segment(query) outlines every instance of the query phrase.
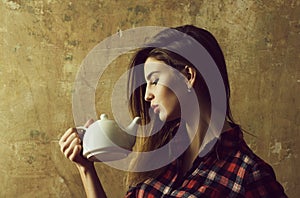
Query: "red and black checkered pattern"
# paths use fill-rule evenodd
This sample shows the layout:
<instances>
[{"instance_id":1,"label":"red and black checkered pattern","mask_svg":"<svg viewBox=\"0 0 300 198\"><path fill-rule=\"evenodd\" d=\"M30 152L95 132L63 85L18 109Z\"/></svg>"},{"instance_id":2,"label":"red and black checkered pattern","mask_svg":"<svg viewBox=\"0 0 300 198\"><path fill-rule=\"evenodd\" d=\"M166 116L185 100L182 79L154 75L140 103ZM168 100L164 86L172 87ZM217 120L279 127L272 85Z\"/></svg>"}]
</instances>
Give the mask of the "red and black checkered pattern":
<instances>
[{"instance_id":1,"label":"red and black checkered pattern","mask_svg":"<svg viewBox=\"0 0 300 198\"><path fill-rule=\"evenodd\" d=\"M183 177L179 176L180 170L178 170L176 161L169 165L165 173L155 179L150 179L133 187L131 187L127 193L126 198L131 198L135 197L140 198L177 197L195 198L200 197L266 197L264 198L286 197L283 187L277 182L272 167L266 163L252 152L243 139L243 135L240 128L237 126L232 129L222 133L221 137L215 145L211 152L204 157L199 157L194 161L193 166Z\"/></svg>"}]
</instances>

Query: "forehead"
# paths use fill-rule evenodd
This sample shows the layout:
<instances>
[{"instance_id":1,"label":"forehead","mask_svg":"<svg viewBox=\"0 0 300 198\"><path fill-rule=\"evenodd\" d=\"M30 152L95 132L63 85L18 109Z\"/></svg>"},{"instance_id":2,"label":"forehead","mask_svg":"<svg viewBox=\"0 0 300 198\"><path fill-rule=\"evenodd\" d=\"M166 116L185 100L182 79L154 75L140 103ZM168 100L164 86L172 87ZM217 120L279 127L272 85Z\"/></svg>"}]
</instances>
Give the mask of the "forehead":
<instances>
[{"instance_id":1,"label":"forehead","mask_svg":"<svg viewBox=\"0 0 300 198\"><path fill-rule=\"evenodd\" d=\"M153 72L158 73L167 73L172 74L174 69L166 64L165 62L157 60L153 58L149 58L145 61L144 66L144 72L145 78L150 77L149 74L150 76Z\"/></svg>"}]
</instances>

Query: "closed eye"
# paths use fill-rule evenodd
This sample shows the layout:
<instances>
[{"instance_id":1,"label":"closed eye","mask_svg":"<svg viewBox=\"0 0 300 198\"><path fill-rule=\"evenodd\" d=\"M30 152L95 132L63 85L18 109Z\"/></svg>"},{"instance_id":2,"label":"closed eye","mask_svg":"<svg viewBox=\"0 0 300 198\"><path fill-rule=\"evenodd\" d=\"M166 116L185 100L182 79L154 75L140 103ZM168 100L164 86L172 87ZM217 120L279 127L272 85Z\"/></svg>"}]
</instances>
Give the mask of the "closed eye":
<instances>
[{"instance_id":1,"label":"closed eye","mask_svg":"<svg viewBox=\"0 0 300 198\"><path fill-rule=\"evenodd\" d=\"M151 85L157 85L159 79L158 78L150 82Z\"/></svg>"}]
</instances>

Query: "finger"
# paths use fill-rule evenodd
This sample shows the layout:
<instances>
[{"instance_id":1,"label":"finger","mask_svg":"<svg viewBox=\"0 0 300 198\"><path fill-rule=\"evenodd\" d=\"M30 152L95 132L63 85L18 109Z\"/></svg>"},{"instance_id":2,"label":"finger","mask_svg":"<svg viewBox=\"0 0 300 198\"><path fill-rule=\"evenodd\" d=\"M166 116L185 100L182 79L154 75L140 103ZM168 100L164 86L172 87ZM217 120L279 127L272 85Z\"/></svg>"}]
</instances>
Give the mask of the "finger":
<instances>
[{"instance_id":1,"label":"finger","mask_svg":"<svg viewBox=\"0 0 300 198\"><path fill-rule=\"evenodd\" d=\"M62 145L70 135L72 133L76 131L77 130L73 128L69 128L63 135L60 139L59 142L60 145Z\"/></svg>"},{"instance_id":2,"label":"finger","mask_svg":"<svg viewBox=\"0 0 300 198\"><path fill-rule=\"evenodd\" d=\"M80 140L79 136L76 130L75 132L71 133L68 138L67 138L65 142L66 144L70 144L73 140L73 139L78 138Z\"/></svg>"},{"instance_id":3,"label":"finger","mask_svg":"<svg viewBox=\"0 0 300 198\"><path fill-rule=\"evenodd\" d=\"M85 128L86 126L86 128L90 126L94 121L93 119L89 119L84 125Z\"/></svg>"},{"instance_id":4,"label":"finger","mask_svg":"<svg viewBox=\"0 0 300 198\"><path fill-rule=\"evenodd\" d=\"M76 145L72 153L69 157L70 160L73 161L75 160L76 156L78 156L81 151L81 145Z\"/></svg>"},{"instance_id":5,"label":"finger","mask_svg":"<svg viewBox=\"0 0 300 198\"><path fill-rule=\"evenodd\" d=\"M62 144L61 146L61 150L63 153L72 145L70 145L74 139L78 138L80 141L80 137L79 139L77 132L72 132Z\"/></svg>"},{"instance_id":6,"label":"finger","mask_svg":"<svg viewBox=\"0 0 300 198\"><path fill-rule=\"evenodd\" d=\"M68 158L71 156L74 151L74 149L77 145L81 145L79 143L79 138L74 138L70 144L67 148L64 153L64 155Z\"/></svg>"}]
</instances>

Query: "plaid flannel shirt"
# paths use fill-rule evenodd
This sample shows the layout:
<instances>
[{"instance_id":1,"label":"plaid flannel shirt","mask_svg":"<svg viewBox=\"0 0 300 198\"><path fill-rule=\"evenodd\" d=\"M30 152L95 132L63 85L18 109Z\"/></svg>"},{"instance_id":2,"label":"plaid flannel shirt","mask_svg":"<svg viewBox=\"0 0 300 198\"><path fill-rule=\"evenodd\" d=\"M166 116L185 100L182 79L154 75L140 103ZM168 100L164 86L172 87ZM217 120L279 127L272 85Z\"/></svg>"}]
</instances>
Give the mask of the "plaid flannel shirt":
<instances>
[{"instance_id":1,"label":"plaid flannel shirt","mask_svg":"<svg viewBox=\"0 0 300 198\"><path fill-rule=\"evenodd\" d=\"M184 197L188 198L205 197L263 197L267 198L286 197L283 187L276 181L275 174L271 166L254 154L244 141L242 132L238 126L232 129L223 133L218 141L214 146L210 153L201 158L199 157L195 160L191 169L186 173L184 177L179 176L179 172L176 161L170 164L165 172L157 178L153 179L149 179L144 182L139 184L135 187L131 187L127 193L126 198L147 198L170 197Z\"/></svg>"}]
</instances>

